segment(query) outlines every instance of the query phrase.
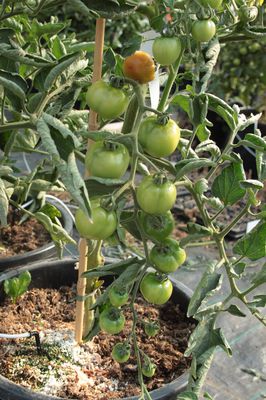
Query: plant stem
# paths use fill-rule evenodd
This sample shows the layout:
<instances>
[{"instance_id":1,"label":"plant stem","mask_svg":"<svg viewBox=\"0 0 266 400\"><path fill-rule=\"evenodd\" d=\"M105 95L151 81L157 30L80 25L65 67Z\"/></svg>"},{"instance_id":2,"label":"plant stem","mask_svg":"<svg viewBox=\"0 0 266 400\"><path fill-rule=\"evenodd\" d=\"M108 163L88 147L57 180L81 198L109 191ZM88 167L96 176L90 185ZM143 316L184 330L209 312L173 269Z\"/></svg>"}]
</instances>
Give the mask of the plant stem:
<instances>
[{"instance_id":1,"label":"plant stem","mask_svg":"<svg viewBox=\"0 0 266 400\"><path fill-rule=\"evenodd\" d=\"M21 121L19 122L13 122L5 124L0 126L0 133L6 132L12 130L23 129L30 128L34 129L35 127L35 125L30 121Z\"/></svg>"},{"instance_id":2,"label":"plant stem","mask_svg":"<svg viewBox=\"0 0 266 400\"><path fill-rule=\"evenodd\" d=\"M169 98L170 93L176 78L184 52L184 48L182 48L181 52L172 69L170 69L169 75L164 89L163 92L160 102L159 101L158 111L164 112Z\"/></svg>"},{"instance_id":3,"label":"plant stem","mask_svg":"<svg viewBox=\"0 0 266 400\"><path fill-rule=\"evenodd\" d=\"M247 214L250 207L250 205L248 202L247 204L242 210L225 229L218 234L218 238L224 238L232 229L242 218L244 216Z\"/></svg>"}]
</instances>

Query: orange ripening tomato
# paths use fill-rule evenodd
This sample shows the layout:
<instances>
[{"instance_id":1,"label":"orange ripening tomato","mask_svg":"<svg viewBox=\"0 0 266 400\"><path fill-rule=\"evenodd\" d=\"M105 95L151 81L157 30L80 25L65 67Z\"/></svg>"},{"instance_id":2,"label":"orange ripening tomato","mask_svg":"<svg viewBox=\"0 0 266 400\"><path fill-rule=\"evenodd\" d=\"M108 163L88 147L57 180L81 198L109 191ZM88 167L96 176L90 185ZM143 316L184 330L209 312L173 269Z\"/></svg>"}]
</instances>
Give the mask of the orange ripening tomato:
<instances>
[{"instance_id":1,"label":"orange ripening tomato","mask_svg":"<svg viewBox=\"0 0 266 400\"><path fill-rule=\"evenodd\" d=\"M155 66L154 62L152 58L148 53L141 51L136 51L134 54L126 58L123 65L123 72L126 77L137 81L142 84L147 83L151 81L155 78Z\"/></svg>"}]
</instances>

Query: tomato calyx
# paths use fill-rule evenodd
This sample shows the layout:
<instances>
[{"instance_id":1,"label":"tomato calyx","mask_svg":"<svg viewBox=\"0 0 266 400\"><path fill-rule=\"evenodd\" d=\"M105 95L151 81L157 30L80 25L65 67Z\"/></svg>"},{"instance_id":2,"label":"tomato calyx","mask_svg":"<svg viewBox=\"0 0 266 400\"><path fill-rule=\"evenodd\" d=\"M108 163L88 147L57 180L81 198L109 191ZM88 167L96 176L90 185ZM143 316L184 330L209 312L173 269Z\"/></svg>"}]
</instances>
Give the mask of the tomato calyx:
<instances>
[{"instance_id":1,"label":"tomato calyx","mask_svg":"<svg viewBox=\"0 0 266 400\"><path fill-rule=\"evenodd\" d=\"M157 185L162 185L168 181L167 177L163 174L159 173L157 175L156 173L153 177L153 182Z\"/></svg>"},{"instance_id":2,"label":"tomato calyx","mask_svg":"<svg viewBox=\"0 0 266 400\"><path fill-rule=\"evenodd\" d=\"M109 80L110 86L112 86L114 88L118 89L122 89L124 87L125 83L125 79L122 77L117 76L113 75L112 75Z\"/></svg>"},{"instance_id":3,"label":"tomato calyx","mask_svg":"<svg viewBox=\"0 0 266 400\"><path fill-rule=\"evenodd\" d=\"M119 320L119 317L120 319L122 313L120 309L117 308L112 306L113 307L108 308L106 314L106 315L111 321L115 321Z\"/></svg>"},{"instance_id":4,"label":"tomato calyx","mask_svg":"<svg viewBox=\"0 0 266 400\"><path fill-rule=\"evenodd\" d=\"M169 122L170 118L168 114L161 114L163 115L159 115L157 118L156 123L159 125L165 126Z\"/></svg>"},{"instance_id":5,"label":"tomato calyx","mask_svg":"<svg viewBox=\"0 0 266 400\"><path fill-rule=\"evenodd\" d=\"M111 141L105 140L103 143L104 149L106 150L113 151L117 150L119 146L118 144Z\"/></svg>"}]
</instances>

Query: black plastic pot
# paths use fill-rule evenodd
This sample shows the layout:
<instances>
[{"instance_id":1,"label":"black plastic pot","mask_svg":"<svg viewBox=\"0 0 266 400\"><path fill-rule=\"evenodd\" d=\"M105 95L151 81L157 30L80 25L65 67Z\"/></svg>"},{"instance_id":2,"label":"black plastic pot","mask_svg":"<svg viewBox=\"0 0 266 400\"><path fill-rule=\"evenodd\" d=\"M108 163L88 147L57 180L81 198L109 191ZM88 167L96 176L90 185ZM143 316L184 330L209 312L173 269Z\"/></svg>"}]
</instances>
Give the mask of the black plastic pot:
<instances>
[{"instance_id":1,"label":"black plastic pot","mask_svg":"<svg viewBox=\"0 0 266 400\"><path fill-rule=\"evenodd\" d=\"M0 272L6 269L11 267L15 267L31 263L39 260L46 259L49 257L56 255L56 249L54 244L55 243L51 242L37 249L21 254L13 256L8 257L0 258ZM61 221L62 225L67 232L71 233L73 229L73 221L71 217L70 212L67 211L67 207L63 205L61 201L53 197L47 196L47 202L53 205L60 211L62 216Z\"/></svg>"},{"instance_id":2,"label":"black plastic pot","mask_svg":"<svg viewBox=\"0 0 266 400\"><path fill-rule=\"evenodd\" d=\"M30 271L32 278L31 287L40 288L58 288L63 285L70 285L77 280L77 271L75 268L75 260L71 259L63 259L65 260L28 265L10 270L0 274L0 302L2 302L5 296L3 289L3 280L14 277L26 270ZM13 383L0 375L0 400L63 400L61 398L38 394ZM151 396L153 400L172 400L176 399L177 394L186 389L189 374L185 373L177 379L161 388L151 392ZM192 293L186 286L172 278L174 288L172 298L175 302L179 304L181 309L186 312ZM125 400L137 400L138 396L124 399Z\"/></svg>"}]
</instances>

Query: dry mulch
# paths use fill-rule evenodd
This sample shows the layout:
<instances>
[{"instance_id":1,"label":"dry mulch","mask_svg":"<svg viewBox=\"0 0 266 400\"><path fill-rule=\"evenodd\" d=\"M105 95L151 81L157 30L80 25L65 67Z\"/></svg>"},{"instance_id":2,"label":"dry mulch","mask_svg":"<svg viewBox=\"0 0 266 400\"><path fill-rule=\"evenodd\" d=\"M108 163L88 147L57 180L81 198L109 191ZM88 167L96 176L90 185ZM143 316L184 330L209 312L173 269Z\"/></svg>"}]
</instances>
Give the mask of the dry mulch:
<instances>
[{"instance_id":1,"label":"dry mulch","mask_svg":"<svg viewBox=\"0 0 266 400\"><path fill-rule=\"evenodd\" d=\"M37 220L33 219L28 219L20 225L21 213L20 211L12 208L8 215L8 226L4 227L0 229L0 258L8 257L20 254L34 250L50 242L51 240L50 236L45 229Z\"/></svg>"},{"instance_id":2,"label":"dry mulch","mask_svg":"<svg viewBox=\"0 0 266 400\"><path fill-rule=\"evenodd\" d=\"M51 337L44 346L51 357L50 361L45 354L38 356L35 349L33 339L16 341L0 340L0 373L13 381L29 388L65 398L84 400L103 400L127 397L131 397L140 393L137 377L136 363L133 354L126 364L119 364L113 361L110 355L114 344L126 338L131 330L131 313L128 307L123 308L127 322L122 334L113 336L101 332L90 342L78 348L79 355L73 358L73 351L78 351L69 338L69 331L73 338L75 311L74 292L73 288L62 287L59 291L52 289L33 289L27 292L16 304L12 304L7 298L0 308L0 331L7 333L22 332L36 329ZM143 299L139 297L136 307L140 320L159 319L161 328L159 334L155 337L147 337L140 324L137 329L140 348L150 357L157 367L156 375L152 379L144 378L149 391L158 388L180 376L190 366L190 359L183 357L189 337L194 328L194 324L186 318L177 305L169 301L166 306L155 307L146 303ZM54 371L55 381L49 383L53 390L58 382L64 382L56 391L46 391L51 371ZM57 343L51 344L55 329L61 339L60 347ZM62 376L60 370L63 364L68 372L68 377Z\"/></svg>"}]
</instances>

